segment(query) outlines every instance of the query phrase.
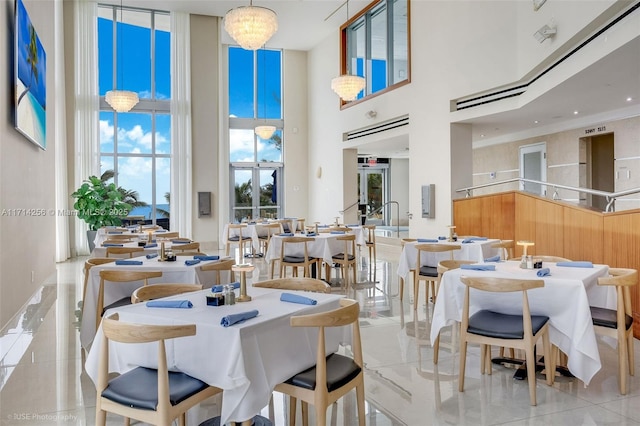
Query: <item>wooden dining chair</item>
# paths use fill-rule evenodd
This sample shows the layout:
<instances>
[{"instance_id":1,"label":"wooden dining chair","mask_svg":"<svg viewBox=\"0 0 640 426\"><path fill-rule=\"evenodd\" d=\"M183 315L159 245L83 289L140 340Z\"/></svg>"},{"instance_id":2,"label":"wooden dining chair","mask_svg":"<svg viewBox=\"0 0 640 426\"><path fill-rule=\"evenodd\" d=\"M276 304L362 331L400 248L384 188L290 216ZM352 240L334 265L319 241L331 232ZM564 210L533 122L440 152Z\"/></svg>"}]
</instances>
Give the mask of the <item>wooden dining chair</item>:
<instances>
[{"instance_id":1,"label":"wooden dining chair","mask_svg":"<svg viewBox=\"0 0 640 426\"><path fill-rule=\"evenodd\" d=\"M399 277L399 295L401 303L403 300L404 288L405 280L403 276ZM415 242L418 240L414 238L404 238L402 239L401 240L401 246L402 250L404 250L405 244L408 243ZM413 274L413 269L409 272Z\"/></svg>"},{"instance_id":2,"label":"wooden dining chair","mask_svg":"<svg viewBox=\"0 0 640 426\"><path fill-rule=\"evenodd\" d=\"M308 243L314 241L314 239L310 237L283 237L281 251L279 262L280 262L280 277L284 279L287 267L292 267L292 275L297 278L298 274L298 268L303 268L303 276L307 277L311 277L311 266L315 264L318 276L320 273L320 264L322 259L319 259L308 255ZM294 252L297 254L286 254L288 253ZM302 251L302 255L298 254ZM302 250L299 249L302 245Z\"/></svg>"},{"instance_id":3,"label":"wooden dining chair","mask_svg":"<svg viewBox=\"0 0 640 426\"><path fill-rule=\"evenodd\" d=\"M296 277L292 278L282 278L263 281L253 283L253 287L278 289L283 290L305 291L321 293L331 293L331 286L327 283L319 279L304 277Z\"/></svg>"},{"instance_id":4,"label":"wooden dining chair","mask_svg":"<svg viewBox=\"0 0 640 426\"><path fill-rule=\"evenodd\" d=\"M284 382L275 386L275 391L283 393L290 396L290 424L295 425L297 399L301 401L304 424L307 425L308 403L315 406L315 424L319 426L326 425L326 408L355 388L358 414L358 425L365 426L365 397L363 360L359 322L359 303L354 300L345 298L340 300L340 307L330 311L306 315L291 317L290 322L291 327L318 327L317 356L315 365L293 376ZM325 335L325 327L338 327L351 325L352 339L351 347L353 359L336 353L326 356Z\"/></svg>"},{"instance_id":5,"label":"wooden dining chair","mask_svg":"<svg viewBox=\"0 0 640 426\"><path fill-rule=\"evenodd\" d=\"M427 305L429 301L429 294L431 293L432 300L435 302L437 295L438 287L437 289L438 277L437 266L422 265L422 255L425 253L444 253L449 252L450 256L450 260L453 260L455 250L461 250L459 245L433 243L425 243L423 244L417 244L415 247L417 254L416 266L414 270L414 310L417 310L418 303L419 287L420 282L424 281L426 285L425 290L425 301Z\"/></svg>"},{"instance_id":6,"label":"wooden dining chair","mask_svg":"<svg viewBox=\"0 0 640 426\"><path fill-rule=\"evenodd\" d=\"M86 293L90 271L93 266L100 265L107 263L115 262L116 258L99 258L90 258L85 261L83 272L84 274L83 291L82 295L83 305L86 298Z\"/></svg>"},{"instance_id":7,"label":"wooden dining chair","mask_svg":"<svg viewBox=\"0 0 640 426\"><path fill-rule=\"evenodd\" d=\"M143 281L143 285L147 286L149 279L162 277L163 273L160 271L143 271L121 270L99 270L100 281L97 298L95 323L98 330L103 313L108 309L120 306L131 304L131 300L130 296L122 298L104 307L104 297L105 285L108 283L123 283L139 281Z\"/></svg>"},{"instance_id":8,"label":"wooden dining chair","mask_svg":"<svg viewBox=\"0 0 640 426\"><path fill-rule=\"evenodd\" d=\"M635 370L634 365L634 351L633 318L631 292L631 287L638 284L638 273L636 269L616 268L609 268L609 276L598 277L598 286L615 286L616 292L616 309L610 309L595 307L590 307L594 328L596 334L613 338L617 340L618 363L618 376L619 390L622 395L626 395L628 391L627 375L634 376Z\"/></svg>"},{"instance_id":9,"label":"wooden dining chair","mask_svg":"<svg viewBox=\"0 0 640 426\"><path fill-rule=\"evenodd\" d=\"M180 232L172 231L170 232L156 232L155 234L157 238L168 240L178 238L180 238L179 233Z\"/></svg>"},{"instance_id":10,"label":"wooden dining chair","mask_svg":"<svg viewBox=\"0 0 640 426\"><path fill-rule=\"evenodd\" d=\"M200 268L201 272L214 271L215 273L215 280L212 284L212 286L221 284L221 273L227 271L228 271L229 275L229 282L235 282L235 274L232 268L235 263L235 259L223 259L215 262L204 264Z\"/></svg>"},{"instance_id":11,"label":"wooden dining chair","mask_svg":"<svg viewBox=\"0 0 640 426\"><path fill-rule=\"evenodd\" d=\"M100 344L98 378L96 382L96 425L102 426L106 425L106 416L108 412L125 417L125 424L129 424L129 419L134 419L145 423L157 425L170 425L177 417L181 426L186 425L186 411L205 400L223 391L184 373L176 371L169 371L165 344L166 340L196 335L196 324L164 325L155 325L121 322L117 313L103 319L102 328L103 333ZM157 342L157 360L150 363L157 365L157 369L144 367L137 367L113 378L109 376L109 342L131 345Z\"/></svg>"},{"instance_id":12,"label":"wooden dining chair","mask_svg":"<svg viewBox=\"0 0 640 426\"><path fill-rule=\"evenodd\" d=\"M131 258L135 255L141 255L144 250L144 247L113 247L111 246L106 248L106 257L119 258Z\"/></svg>"},{"instance_id":13,"label":"wooden dining chair","mask_svg":"<svg viewBox=\"0 0 640 426\"><path fill-rule=\"evenodd\" d=\"M113 241L117 241L121 243L130 242L137 238L137 235L129 233L125 233L121 234L107 234L107 240Z\"/></svg>"},{"instance_id":14,"label":"wooden dining chair","mask_svg":"<svg viewBox=\"0 0 640 426\"><path fill-rule=\"evenodd\" d=\"M515 241L513 240L502 240L492 244L491 247L500 249L501 259L504 260L514 259Z\"/></svg>"},{"instance_id":15,"label":"wooden dining chair","mask_svg":"<svg viewBox=\"0 0 640 426\"><path fill-rule=\"evenodd\" d=\"M549 317L541 315L531 315L528 299L527 290L544 287L544 280L529 280L489 277L464 276L460 279L465 285L462 319L460 331L460 348L459 391L464 392L464 384L466 361L466 355L468 343L480 344L480 364L481 374L492 374L491 355L491 346L513 347L524 351L526 359L527 375L531 405L537 405L536 394L536 370L535 347L537 342L542 339L544 354L545 372L547 385L551 386L554 380L555 370L549 336ZM522 312L516 315L497 312L493 310L480 310L470 315L470 297L472 288L476 291L499 293L510 292L522 292Z\"/></svg>"},{"instance_id":16,"label":"wooden dining chair","mask_svg":"<svg viewBox=\"0 0 640 426\"><path fill-rule=\"evenodd\" d=\"M158 284L143 286L136 289L131 296L131 304L134 304L142 302L180 294L202 290L202 284L176 283L161 283L163 284Z\"/></svg>"},{"instance_id":17,"label":"wooden dining chair","mask_svg":"<svg viewBox=\"0 0 640 426\"><path fill-rule=\"evenodd\" d=\"M229 256L231 246L237 244L239 251L239 256L241 260L244 256L245 250L247 245L251 246L252 241L247 229L247 224L244 223L238 224L231 223L227 225L227 233L225 237L225 252L226 256Z\"/></svg>"},{"instance_id":18,"label":"wooden dining chair","mask_svg":"<svg viewBox=\"0 0 640 426\"><path fill-rule=\"evenodd\" d=\"M345 234L336 238L336 240L344 243L342 252L332 255L332 263L333 263L339 266L342 280L342 286L345 292L348 292L350 288L350 281L352 277L354 287L357 282L357 261L356 252L355 235L351 234ZM325 264L325 279L330 282L332 265L330 264Z\"/></svg>"},{"instance_id":19,"label":"wooden dining chair","mask_svg":"<svg viewBox=\"0 0 640 426\"><path fill-rule=\"evenodd\" d=\"M259 241L260 245L260 249L262 253L266 253L272 236L282 232L281 224L277 223L269 223L267 224L261 225L261 228L265 230L266 233L258 236Z\"/></svg>"},{"instance_id":20,"label":"wooden dining chair","mask_svg":"<svg viewBox=\"0 0 640 426\"><path fill-rule=\"evenodd\" d=\"M173 251L176 255L180 255L187 252L199 252L200 250L200 243L198 242L190 242L192 243L179 244L181 243L175 244L175 243L171 245L171 251Z\"/></svg>"},{"instance_id":21,"label":"wooden dining chair","mask_svg":"<svg viewBox=\"0 0 640 426\"><path fill-rule=\"evenodd\" d=\"M438 279L437 287L439 288L443 274L450 270L458 269L463 264L471 264L475 263L474 261L464 260L443 260L438 263L437 269ZM452 324L451 343L449 346L453 354L457 345L456 341L458 332L459 324L460 323ZM439 358L440 332L432 345L433 347L433 363L437 365Z\"/></svg>"},{"instance_id":22,"label":"wooden dining chair","mask_svg":"<svg viewBox=\"0 0 640 426\"><path fill-rule=\"evenodd\" d=\"M376 275L377 269L376 265L377 259L376 230L376 225L363 225L362 228L367 231L366 240L366 246L368 250L368 259L369 277L371 281L376 281Z\"/></svg>"}]
</instances>

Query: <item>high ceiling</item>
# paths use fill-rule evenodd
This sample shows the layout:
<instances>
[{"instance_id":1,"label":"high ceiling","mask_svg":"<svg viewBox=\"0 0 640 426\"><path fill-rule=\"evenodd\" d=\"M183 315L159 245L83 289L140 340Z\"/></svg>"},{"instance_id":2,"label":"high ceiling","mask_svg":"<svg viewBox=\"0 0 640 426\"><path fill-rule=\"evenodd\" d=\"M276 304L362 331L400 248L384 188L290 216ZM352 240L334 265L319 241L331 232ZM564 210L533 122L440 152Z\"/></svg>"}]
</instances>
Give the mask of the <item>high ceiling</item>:
<instances>
[{"instance_id":1,"label":"high ceiling","mask_svg":"<svg viewBox=\"0 0 640 426\"><path fill-rule=\"evenodd\" d=\"M617 116L640 115L640 37L621 48L523 106L508 111L459 121L473 124L473 142L477 144L501 142L507 135L524 134L537 131L541 134L557 132L563 126L581 127L596 123L599 117L605 117L613 111L618 111ZM279 30L267 44L267 47L301 50L308 50L339 29L344 22L369 4L369 0L347 0L256 0L253 5L270 8L278 14ZM232 8L249 5L249 1L158 0L125 0L125 6L177 11L216 16L223 16ZM378 141L358 149L361 153L383 157L408 157L409 136L397 136L389 140ZM223 43L233 43L227 33L222 31ZM120 5L119 1L107 0L103 2Z\"/></svg>"}]
</instances>

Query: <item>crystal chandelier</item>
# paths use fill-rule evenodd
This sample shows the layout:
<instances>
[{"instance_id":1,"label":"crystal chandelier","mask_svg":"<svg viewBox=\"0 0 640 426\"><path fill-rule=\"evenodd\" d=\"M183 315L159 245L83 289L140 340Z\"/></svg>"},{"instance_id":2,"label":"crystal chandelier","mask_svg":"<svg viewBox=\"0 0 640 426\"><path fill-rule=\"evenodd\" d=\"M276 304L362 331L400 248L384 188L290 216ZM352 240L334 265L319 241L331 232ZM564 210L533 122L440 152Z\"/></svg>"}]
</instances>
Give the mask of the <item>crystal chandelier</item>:
<instances>
[{"instance_id":1,"label":"crystal chandelier","mask_svg":"<svg viewBox=\"0 0 640 426\"><path fill-rule=\"evenodd\" d=\"M277 17L274 11L266 8L253 6L251 1L249 6L239 7L228 11L224 19L224 27L228 34L243 48L247 50L257 50L267 42L278 29Z\"/></svg>"},{"instance_id":2,"label":"crystal chandelier","mask_svg":"<svg viewBox=\"0 0 640 426\"><path fill-rule=\"evenodd\" d=\"M352 101L356 99L358 94L363 90L366 85L366 80L361 76L345 74L338 77L333 78L331 82L331 89L340 96L341 99L345 101Z\"/></svg>"},{"instance_id":3,"label":"crystal chandelier","mask_svg":"<svg viewBox=\"0 0 640 426\"><path fill-rule=\"evenodd\" d=\"M121 113L130 111L139 101L137 93L125 90L117 90L117 83L116 85L116 89L106 92L105 97L105 101L117 112ZM121 10L120 14L121 18L121 22L124 22L122 0L121 1ZM122 54L121 51L122 41L120 41L118 51L121 58ZM121 70L124 68L122 65Z\"/></svg>"},{"instance_id":4,"label":"crystal chandelier","mask_svg":"<svg viewBox=\"0 0 640 426\"><path fill-rule=\"evenodd\" d=\"M276 130L276 126L265 125L261 125L263 126L256 126L254 130L257 135L261 138L267 140L271 139Z\"/></svg>"}]
</instances>

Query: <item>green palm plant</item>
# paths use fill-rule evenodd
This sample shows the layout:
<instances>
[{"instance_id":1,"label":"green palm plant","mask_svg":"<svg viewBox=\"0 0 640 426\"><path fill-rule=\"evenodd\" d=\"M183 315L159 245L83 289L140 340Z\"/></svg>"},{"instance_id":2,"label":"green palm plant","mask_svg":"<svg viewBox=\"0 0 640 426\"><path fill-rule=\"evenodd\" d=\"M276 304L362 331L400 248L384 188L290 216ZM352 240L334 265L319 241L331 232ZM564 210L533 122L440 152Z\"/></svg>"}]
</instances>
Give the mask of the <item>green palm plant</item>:
<instances>
[{"instance_id":1,"label":"green palm plant","mask_svg":"<svg viewBox=\"0 0 640 426\"><path fill-rule=\"evenodd\" d=\"M165 217L168 218L170 217L170 212L167 210L160 208L156 208L156 212L159 213ZM166 203L170 205L170 193L168 192L167 191L164 195L164 197L166 201Z\"/></svg>"},{"instance_id":2,"label":"green palm plant","mask_svg":"<svg viewBox=\"0 0 640 426\"><path fill-rule=\"evenodd\" d=\"M121 187L117 187L118 191L122 194L122 200L128 204L133 208L138 207L145 207L149 205L144 201L139 200L139 193L134 190L128 190ZM100 178L102 182L107 182L115 177L115 173L114 170L108 169L103 172Z\"/></svg>"}]
</instances>

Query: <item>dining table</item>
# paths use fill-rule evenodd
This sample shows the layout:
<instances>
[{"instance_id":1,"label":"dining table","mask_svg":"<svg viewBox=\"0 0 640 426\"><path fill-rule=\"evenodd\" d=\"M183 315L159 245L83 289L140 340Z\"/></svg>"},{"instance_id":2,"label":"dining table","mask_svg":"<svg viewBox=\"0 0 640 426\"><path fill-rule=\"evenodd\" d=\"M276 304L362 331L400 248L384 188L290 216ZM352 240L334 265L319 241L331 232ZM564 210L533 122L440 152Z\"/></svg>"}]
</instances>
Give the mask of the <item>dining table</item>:
<instances>
[{"instance_id":1,"label":"dining table","mask_svg":"<svg viewBox=\"0 0 640 426\"><path fill-rule=\"evenodd\" d=\"M115 247L127 247L131 248L138 247L144 248L140 255L144 254L145 255L149 254L160 253L161 247L163 242L161 239L157 239L155 243L147 244L140 246L138 242L134 241L118 243L103 243L100 245L95 247L91 253L91 257L106 257L107 248L110 246ZM169 241L164 241L164 246L166 251L171 251L173 247L179 248L181 244L188 242L188 240L183 240L186 242L182 243Z\"/></svg>"},{"instance_id":2,"label":"dining table","mask_svg":"<svg viewBox=\"0 0 640 426\"><path fill-rule=\"evenodd\" d=\"M169 297L162 300L189 300L193 307L188 309L147 307L144 303L115 308L107 311L105 316L118 312L120 321L149 324L196 324L196 335L166 341L167 362L170 370L183 372L223 390L220 424L245 421L252 418L269 403L274 387L297 373L314 365L316 361L317 328L290 327L291 316L317 313L338 308L341 295L318 293L287 292L313 299L316 304L291 303L281 300L282 290L252 287L247 289L252 301L212 307L206 303L206 296L211 290L206 290ZM144 344L130 345L112 342L109 346L109 372L124 373L138 366L156 368L157 344ZM326 328L327 354L335 352L342 343L350 343L351 335L347 327ZM95 384L98 374L99 355L102 344L102 331L100 327L86 361L86 372ZM221 320L231 315L246 312L257 309L257 316L229 326L221 326Z\"/></svg>"},{"instance_id":3,"label":"dining table","mask_svg":"<svg viewBox=\"0 0 640 426\"><path fill-rule=\"evenodd\" d=\"M478 262L482 262L483 260L500 254L500 249L491 246L501 240L486 238L477 239L471 238L460 238L456 241L449 241L445 239L419 239L415 241L406 242L401 253L398 264L397 273L399 277L406 280L410 272L416 268L417 254L416 245L423 244L430 244L451 245L461 248L453 251L453 257L457 260L469 260ZM429 253L423 252L421 256L421 266L427 265L428 266L436 267L439 261L449 259L451 255L450 252Z\"/></svg>"},{"instance_id":4,"label":"dining table","mask_svg":"<svg viewBox=\"0 0 640 426\"><path fill-rule=\"evenodd\" d=\"M610 286L597 286L597 278L608 274L608 265L594 264L590 267L559 266L557 263L543 262L541 269L522 269L520 261L501 261L497 262L478 263L483 267L494 265L494 270L456 269L449 270L442 275L438 296L434 307L430 335L431 341L435 341L440 331L444 327L461 321L465 288L461 280L461 276L475 276L520 279L544 279L544 287L528 290L528 298L532 315L544 315L549 317L549 333L550 341L566 354L568 359L567 367L571 374L581 380L586 386L601 367L601 362L589 306L595 306L612 309L616 307L616 291ZM494 310L510 314L520 314L522 307L522 298L520 294L512 293L478 292L471 290L475 292L471 299L470 314L482 309ZM544 270L546 275L538 276L538 271Z\"/></svg>"},{"instance_id":5,"label":"dining table","mask_svg":"<svg viewBox=\"0 0 640 426\"><path fill-rule=\"evenodd\" d=\"M139 265L119 265L115 262L93 266L89 271L85 296L83 303L83 319L80 326L80 340L82 347L88 349L92 344L96 330L95 319L100 281L100 271L109 270L162 271L162 277L150 279L149 285L161 283L190 283L201 284L205 287L211 287L216 276L216 271L202 271L202 266L230 258L221 256L218 260L211 260L201 261L193 265L187 265L186 260L193 260L193 256L182 256L178 255L175 261L160 261L158 256L149 259L145 256L134 257L125 261L141 262ZM131 295L139 287L144 284L140 281L126 283L118 283L118 285L106 285L104 289L104 306ZM255 281L258 274L254 274L250 278Z\"/></svg>"},{"instance_id":6,"label":"dining table","mask_svg":"<svg viewBox=\"0 0 640 426\"><path fill-rule=\"evenodd\" d=\"M133 225L125 227L117 228L104 227L97 230L94 240L95 247L100 247L107 240L114 236L119 236L124 235L131 236L133 241L147 240L149 233L151 233L153 238L162 238L162 233L170 232L162 228L159 229L152 225L143 225L142 228L137 225Z\"/></svg>"}]
</instances>

